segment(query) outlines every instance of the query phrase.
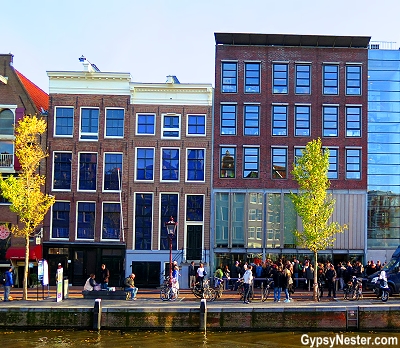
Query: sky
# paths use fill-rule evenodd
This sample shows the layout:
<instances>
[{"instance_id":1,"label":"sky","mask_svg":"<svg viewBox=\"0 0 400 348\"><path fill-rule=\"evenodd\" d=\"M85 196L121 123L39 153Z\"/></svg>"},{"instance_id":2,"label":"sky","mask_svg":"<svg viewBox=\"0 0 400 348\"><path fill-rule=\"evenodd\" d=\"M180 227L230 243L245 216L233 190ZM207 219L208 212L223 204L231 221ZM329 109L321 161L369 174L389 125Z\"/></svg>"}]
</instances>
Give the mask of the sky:
<instances>
[{"instance_id":1,"label":"sky","mask_svg":"<svg viewBox=\"0 0 400 348\"><path fill-rule=\"evenodd\" d=\"M199 0L5 0L0 0L1 25L0 54L14 54L14 67L47 93L48 83L47 71L81 71L83 67L78 58L83 55L103 72L129 72L134 82L156 83L165 82L167 75L175 75L183 83L210 83L214 85L215 32L230 32L279 34L371 36L371 41L396 42L395 49L400 48L400 0Z\"/></svg>"}]
</instances>

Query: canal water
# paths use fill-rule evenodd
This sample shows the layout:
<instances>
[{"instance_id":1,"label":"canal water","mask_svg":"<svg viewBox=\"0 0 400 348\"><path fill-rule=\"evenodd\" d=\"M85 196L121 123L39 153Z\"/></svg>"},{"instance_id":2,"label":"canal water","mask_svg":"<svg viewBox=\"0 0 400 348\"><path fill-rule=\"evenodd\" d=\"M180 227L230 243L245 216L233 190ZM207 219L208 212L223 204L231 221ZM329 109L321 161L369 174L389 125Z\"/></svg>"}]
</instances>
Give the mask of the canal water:
<instances>
[{"instance_id":1,"label":"canal water","mask_svg":"<svg viewBox=\"0 0 400 348\"><path fill-rule=\"evenodd\" d=\"M400 332L368 332L364 333L352 332L278 332L242 332L238 331L232 332L210 332L206 333L185 331L180 332L140 331L132 331L124 332L103 330L99 332L91 331L43 330L18 331L12 330L5 330L0 333L0 340L2 347L23 348L37 347L66 348L79 348L84 347L107 348L198 348L229 348L266 347L270 348L319 347L375 347L379 345L387 347L400 347ZM331 338L335 341L327 341ZM366 343L369 338L369 344Z\"/></svg>"}]
</instances>

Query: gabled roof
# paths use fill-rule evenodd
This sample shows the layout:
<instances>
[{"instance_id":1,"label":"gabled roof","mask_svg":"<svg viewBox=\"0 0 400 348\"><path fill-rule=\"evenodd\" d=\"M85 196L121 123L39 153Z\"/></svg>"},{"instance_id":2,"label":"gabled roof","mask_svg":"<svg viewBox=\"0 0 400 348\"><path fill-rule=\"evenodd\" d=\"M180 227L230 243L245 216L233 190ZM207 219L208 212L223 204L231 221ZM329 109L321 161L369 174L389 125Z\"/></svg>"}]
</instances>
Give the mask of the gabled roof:
<instances>
[{"instance_id":1,"label":"gabled roof","mask_svg":"<svg viewBox=\"0 0 400 348\"><path fill-rule=\"evenodd\" d=\"M44 113L48 112L49 102L49 98L48 94L41 89L22 74L18 71L15 68L15 71L26 91L34 103L39 112Z\"/></svg>"}]
</instances>

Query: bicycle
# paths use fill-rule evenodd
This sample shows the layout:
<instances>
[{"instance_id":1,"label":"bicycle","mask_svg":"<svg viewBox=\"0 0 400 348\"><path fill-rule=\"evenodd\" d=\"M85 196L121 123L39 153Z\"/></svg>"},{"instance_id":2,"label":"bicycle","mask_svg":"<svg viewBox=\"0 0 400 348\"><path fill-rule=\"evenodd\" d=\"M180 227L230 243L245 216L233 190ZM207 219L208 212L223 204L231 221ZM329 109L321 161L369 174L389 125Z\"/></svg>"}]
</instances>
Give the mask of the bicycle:
<instances>
[{"instance_id":1,"label":"bicycle","mask_svg":"<svg viewBox=\"0 0 400 348\"><path fill-rule=\"evenodd\" d=\"M179 296L179 289L173 284L169 282L169 277L167 277L162 285L160 289L160 299L163 301L175 301Z\"/></svg>"},{"instance_id":2,"label":"bicycle","mask_svg":"<svg viewBox=\"0 0 400 348\"><path fill-rule=\"evenodd\" d=\"M216 293L215 289L210 286L208 278L207 280L203 280L203 287L198 281L195 285L192 290L193 294L198 298L205 299L208 301L214 301L216 298Z\"/></svg>"},{"instance_id":3,"label":"bicycle","mask_svg":"<svg viewBox=\"0 0 400 348\"><path fill-rule=\"evenodd\" d=\"M224 287L224 279L217 279L215 283L214 290L215 290L215 294L216 298L221 298L223 293Z\"/></svg>"},{"instance_id":4,"label":"bicycle","mask_svg":"<svg viewBox=\"0 0 400 348\"><path fill-rule=\"evenodd\" d=\"M318 281L317 284L317 301L320 302L322 296L323 290L323 286L322 281Z\"/></svg>"},{"instance_id":5,"label":"bicycle","mask_svg":"<svg viewBox=\"0 0 400 348\"><path fill-rule=\"evenodd\" d=\"M267 279L267 284L265 286L263 290L262 297L262 302L265 302L270 294L272 292L273 292L274 283L273 280L271 280Z\"/></svg>"},{"instance_id":6,"label":"bicycle","mask_svg":"<svg viewBox=\"0 0 400 348\"><path fill-rule=\"evenodd\" d=\"M345 285L344 292L344 299L353 301L354 300L358 300L363 297L362 296L362 278L358 278L352 275L352 279Z\"/></svg>"}]
</instances>

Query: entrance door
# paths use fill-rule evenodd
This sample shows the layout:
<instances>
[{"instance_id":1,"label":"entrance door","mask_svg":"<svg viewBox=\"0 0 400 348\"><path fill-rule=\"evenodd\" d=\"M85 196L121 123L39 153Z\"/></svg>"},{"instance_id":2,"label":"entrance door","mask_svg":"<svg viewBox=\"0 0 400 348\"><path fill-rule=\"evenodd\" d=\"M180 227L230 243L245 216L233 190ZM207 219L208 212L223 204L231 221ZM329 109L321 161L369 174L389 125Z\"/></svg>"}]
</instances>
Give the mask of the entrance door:
<instances>
[{"instance_id":1,"label":"entrance door","mask_svg":"<svg viewBox=\"0 0 400 348\"><path fill-rule=\"evenodd\" d=\"M96 250L92 249L93 250L87 249L85 250L75 249L73 250L72 273L72 285L84 285L86 280L89 276L92 273L96 274L97 269L96 264ZM100 280L96 279L98 282Z\"/></svg>"},{"instance_id":2,"label":"entrance door","mask_svg":"<svg viewBox=\"0 0 400 348\"><path fill-rule=\"evenodd\" d=\"M187 240L186 259L189 260L201 260L202 258L202 244L203 226L199 225L187 225Z\"/></svg>"}]
</instances>

